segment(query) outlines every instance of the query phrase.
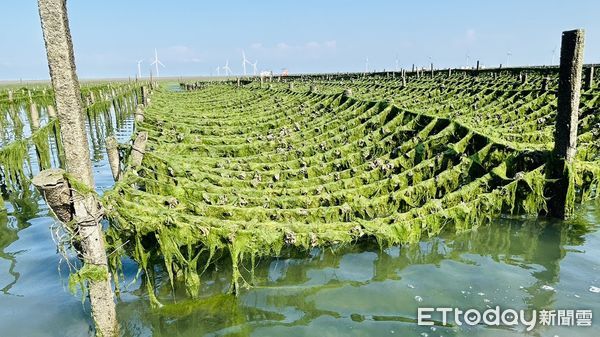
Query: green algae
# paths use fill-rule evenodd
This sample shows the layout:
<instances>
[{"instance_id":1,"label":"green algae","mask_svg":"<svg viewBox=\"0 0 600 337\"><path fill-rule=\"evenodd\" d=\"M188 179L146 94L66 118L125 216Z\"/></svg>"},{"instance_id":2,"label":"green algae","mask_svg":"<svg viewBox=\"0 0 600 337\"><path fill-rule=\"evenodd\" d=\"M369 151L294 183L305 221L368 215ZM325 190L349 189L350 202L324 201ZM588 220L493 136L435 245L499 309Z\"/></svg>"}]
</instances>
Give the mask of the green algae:
<instances>
[{"instance_id":1,"label":"green algae","mask_svg":"<svg viewBox=\"0 0 600 337\"><path fill-rule=\"evenodd\" d=\"M222 85L208 85L195 92L175 93L158 89L145 113L144 122L135 124L138 130L148 132L148 146L141 167L126 172L123 179L102 198L112 225L106 236L114 247L131 242L118 252L131 255L146 273L146 284L152 303L158 306L152 283L153 265L162 264L174 288L176 280L182 280L190 296L197 297L202 273L220 252L225 252L231 261L233 293L251 284L251 278L242 271L250 265L250 276L256 258L283 254L289 248L307 251L313 247L353 244L359 240L374 239L382 246L417 242L424 236L435 236L444 231L466 231L488 223L504 213L536 216L548 212L543 190L546 183L543 170L550 148L551 130L545 127L552 122L553 95L532 90L486 90L479 81L473 89L465 89L468 79L450 78L457 85L447 93L430 94L432 83L422 79L402 89L402 96L394 95L394 103L376 100L390 95L388 83L377 87L367 80L353 83L353 98L343 98L337 81L324 81L316 94L297 84L294 91L284 88L261 89L252 83L245 88ZM572 200L597 197L597 163L577 161L570 172ZM586 141L595 126L586 121L581 140ZM598 153L591 147L586 147L588 159ZM504 122L510 124L510 132L502 131Z\"/></svg>"}]
</instances>

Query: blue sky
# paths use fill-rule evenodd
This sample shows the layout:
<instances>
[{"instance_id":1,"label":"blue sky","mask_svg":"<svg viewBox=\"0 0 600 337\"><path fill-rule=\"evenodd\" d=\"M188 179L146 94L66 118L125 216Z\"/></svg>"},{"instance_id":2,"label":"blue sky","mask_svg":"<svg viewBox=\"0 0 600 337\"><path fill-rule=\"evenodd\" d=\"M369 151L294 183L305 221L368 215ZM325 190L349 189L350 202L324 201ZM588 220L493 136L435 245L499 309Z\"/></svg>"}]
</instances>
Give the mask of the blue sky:
<instances>
[{"instance_id":1,"label":"blue sky","mask_svg":"<svg viewBox=\"0 0 600 337\"><path fill-rule=\"evenodd\" d=\"M146 76L155 47L166 68L161 69L161 75L210 75L228 59L230 67L236 75L242 72L241 51L245 50L248 60L258 62L258 69L278 72L287 67L291 73L313 72L363 71L368 57L370 70L394 69L397 58L400 67L408 68L413 64L457 67L480 60L483 65L494 66L506 62L507 52L511 52L509 65L549 64L556 48L554 60L558 62L560 34L563 30L583 27L586 31L585 62L600 62L600 1L444 1L440 0L406 1L377 0L363 1L322 0L284 1L209 1L106 0L98 1L70 0L68 5L79 77L84 78L136 76L137 68L136 61L143 58L142 71ZM0 17L0 79L40 79L49 78L36 1L32 0L4 1Z\"/></svg>"}]
</instances>

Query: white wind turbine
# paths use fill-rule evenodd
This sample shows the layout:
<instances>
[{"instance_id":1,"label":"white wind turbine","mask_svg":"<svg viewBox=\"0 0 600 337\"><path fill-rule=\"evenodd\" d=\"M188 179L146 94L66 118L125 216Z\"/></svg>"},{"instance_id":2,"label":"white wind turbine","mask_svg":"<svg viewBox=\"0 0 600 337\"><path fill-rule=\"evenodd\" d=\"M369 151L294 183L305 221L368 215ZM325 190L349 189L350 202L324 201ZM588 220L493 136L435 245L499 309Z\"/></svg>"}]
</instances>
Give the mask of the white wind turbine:
<instances>
[{"instance_id":1,"label":"white wind turbine","mask_svg":"<svg viewBox=\"0 0 600 337\"><path fill-rule=\"evenodd\" d=\"M165 67L163 63L158 59L157 50L155 47L155 57L154 62L151 63L151 65L155 65L156 69L156 77L159 78L159 65L163 67L163 68Z\"/></svg>"},{"instance_id":2,"label":"white wind turbine","mask_svg":"<svg viewBox=\"0 0 600 337\"><path fill-rule=\"evenodd\" d=\"M217 76L220 76L220 66L217 66L216 68Z\"/></svg>"},{"instance_id":3,"label":"white wind turbine","mask_svg":"<svg viewBox=\"0 0 600 337\"><path fill-rule=\"evenodd\" d=\"M252 64L248 59L247 61L246 56L244 50L242 50L242 54L243 62L242 60L243 71L243 75L245 76L247 75L246 64Z\"/></svg>"},{"instance_id":4,"label":"white wind turbine","mask_svg":"<svg viewBox=\"0 0 600 337\"><path fill-rule=\"evenodd\" d=\"M140 77L140 80L142 76L141 75L141 63L144 61L142 60L138 60L137 63L137 71L138 69L137 75L139 79Z\"/></svg>"},{"instance_id":5,"label":"white wind turbine","mask_svg":"<svg viewBox=\"0 0 600 337\"><path fill-rule=\"evenodd\" d=\"M253 62L255 63L250 63L253 67L253 75L256 76L258 72L257 67L257 61Z\"/></svg>"},{"instance_id":6,"label":"white wind turbine","mask_svg":"<svg viewBox=\"0 0 600 337\"><path fill-rule=\"evenodd\" d=\"M365 73L368 73L369 71L369 60L367 56L365 64Z\"/></svg>"},{"instance_id":7,"label":"white wind turbine","mask_svg":"<svg viewBox=\"0 0 600 337\"><path fill-rule=\"evenodd\" d=\"M228 60L226 60L225 67L224 65L223 69L225 72L225 76L227 76L231 74L232 74L231 68L230 70L228 63Z\"/></svg>"},{"instance_id":8,"label":"white wind turbine","mask_svg":"<svg viewBox=\"0 0 600 337\"><path fill-rule=\"evenodd\" d=\"M508 51L506 55L506 64L505 64L507 68L509 65L509 59L511 55L512 57L512 52L510 51Z\"/></svg>"}]
</instances>

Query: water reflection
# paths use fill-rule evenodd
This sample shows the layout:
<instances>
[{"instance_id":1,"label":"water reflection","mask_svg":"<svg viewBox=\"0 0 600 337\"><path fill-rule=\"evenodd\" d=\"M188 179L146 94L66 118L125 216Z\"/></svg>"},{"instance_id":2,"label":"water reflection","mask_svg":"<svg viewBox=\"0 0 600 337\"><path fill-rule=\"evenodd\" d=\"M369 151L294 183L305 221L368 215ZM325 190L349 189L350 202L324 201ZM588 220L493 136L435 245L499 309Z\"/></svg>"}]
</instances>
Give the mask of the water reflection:
<instances>
[{"instance_id":1,"label":"water reflection","mask_svg":"<svg viewBox=\"0 0 600 337\"><path fill-rule=\"evenodd\" d=\"M600 239L594 225L600 223L598 204L583 209L577 225L542 219L536 220L503 219L494 224L475 231L454 235L449 234L414 245L383 249L368 243L335 249L314 250L306 256L258 262L253 272L247 271L244 276L255 285L238 298L222 294L228 287L228 276L220 269L208 271L203 277L202 299L195 301L187 300L184 291L178 287L173 294L164 274L159 274L163 281L159 294L164 307L157 310L150 309L147 299L137 298L143 291L137 290L125 295L118 308L126 336L309 336L346 335L369 336L418 335L424 333L430 336L480 335L485 336L520 336L522 328L508 329L442 327L419 327L416 323L417 307L455 307L484 309L496 306L519 309L566 308L577 298L580 308L600 308L598 298L583 299L588 293L589 282L596 282L581 270L576 270L582 277L563 286L561 282L561 266L568 255L572 261L569 265L581 268L577 260L600 255ZM595 336L599 331L595 328L571 328L569 335ZM538 327L532 335L542 335L554 331ZM598 268L598 261L594 262L586 268ZM134 274L135 267L128 270Z\"/></svg>"}]
</instances>

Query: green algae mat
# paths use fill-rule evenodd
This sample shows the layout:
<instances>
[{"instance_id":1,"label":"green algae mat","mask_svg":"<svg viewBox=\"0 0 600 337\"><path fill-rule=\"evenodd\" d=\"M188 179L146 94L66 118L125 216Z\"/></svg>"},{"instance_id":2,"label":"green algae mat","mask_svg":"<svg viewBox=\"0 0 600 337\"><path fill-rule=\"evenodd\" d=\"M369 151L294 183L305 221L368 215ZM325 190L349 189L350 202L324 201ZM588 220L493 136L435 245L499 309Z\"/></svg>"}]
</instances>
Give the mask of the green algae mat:
<instances>
[{"instance_id":1,"label":"green algae mat","mask_svg":"<svg viewBox=\"0 0 600 337\"><path fill-rule=\"evenodd\" d=\"M228 260L233 274L232 291L251 284L256 258L309 250L316 246L338 246L372 238L382 246L415 242L443 231L464 231L482 225L503 214L532 215L544 214L546 209L544 164L552 147L556 101L556 77L546 71L530 70L526 82L510 73L488 73L475 77L464 74L411 77L405 87L397 77L383 75L376 77L290 79L261 86L257 81L238 86L233 83L206 84L193 91L173 91L160 87L153 94L143 122L136 124L137 130L149 133L142 166L127 169L121 180L102 197L111 224L107 234L112 267L118 270L121 256L129 255L139 263L152 301L156 303L153 286L156 265L166 269L173 287L182 283L191 296L198 296L202 273L217 260ZM600 132L600 90L592 89L582 92L578 155L570 170L576 201L597 197L600 172L598 136ZM541 90L543 78L549 76L549 89ZM342 94L349 87L352 95ZM125 157L131 149L123 148Z\"/></svg>"}]
</instances>

